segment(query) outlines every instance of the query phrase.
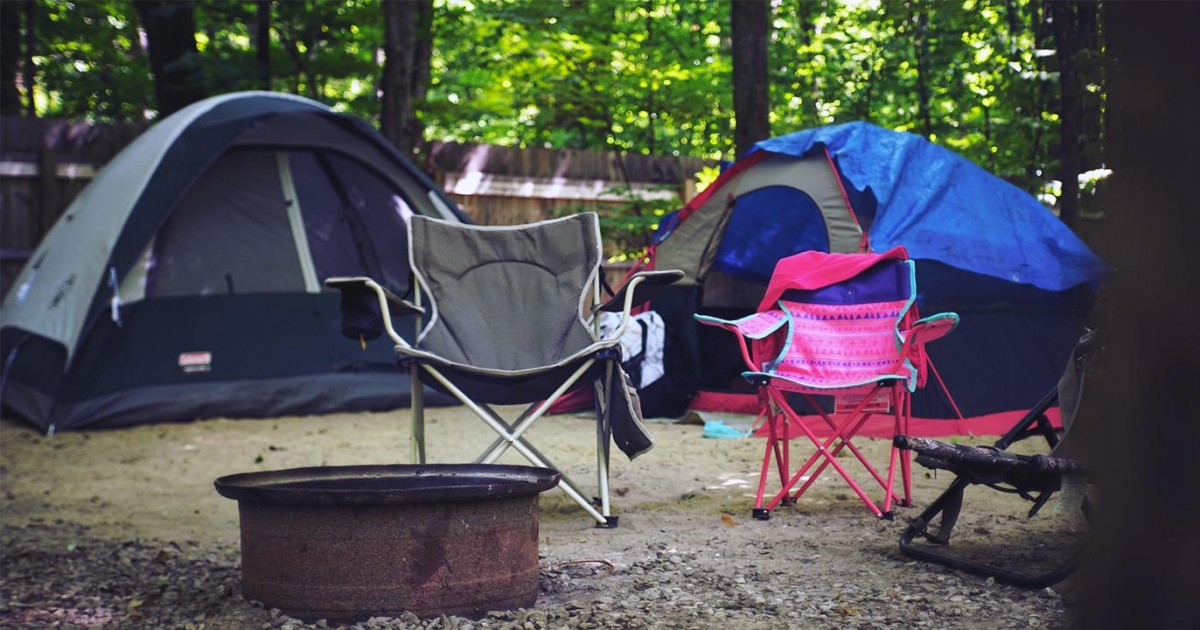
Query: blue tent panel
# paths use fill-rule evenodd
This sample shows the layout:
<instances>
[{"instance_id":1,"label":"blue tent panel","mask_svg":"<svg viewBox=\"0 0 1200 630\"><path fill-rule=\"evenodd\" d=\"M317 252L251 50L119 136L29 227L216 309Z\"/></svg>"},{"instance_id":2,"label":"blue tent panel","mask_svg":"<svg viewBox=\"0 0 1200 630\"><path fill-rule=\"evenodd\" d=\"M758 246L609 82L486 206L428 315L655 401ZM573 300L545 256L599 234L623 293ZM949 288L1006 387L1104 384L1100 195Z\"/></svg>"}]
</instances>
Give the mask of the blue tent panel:
<instances>
[{"instance_id":1,"label":"blue tent panel","mask_svg":"<svg viewBox=\"0 0 1200 630\"><path fill-rule=\"evenodd\" d=\"M912 134L887 130L863 121L811 129L758 142L750 152L763 151L800 157L818 145L824 145L836 159L844 180L861 191L870 185L879 206L869 234L875 252L903 244L914 259L936 260L972 272L1059 292L1085 282L1097 287L1107 269L1086 245L1032 196L956 154Z\"/></svg>"},{"instance_id":2,"label":"blue tent panel","mask_svg":"<svg viewBox=\"0 0 1200 630\"><path fill-rule=\"evenodd\" d=\"M810 250L829 251L829 239L824 218L816 202L804 191L792 187L770 186L744 194L737 198L724 236L718 248L714 267L734 277L766 285L779 258Z\"/></svg>"}]
</instances>

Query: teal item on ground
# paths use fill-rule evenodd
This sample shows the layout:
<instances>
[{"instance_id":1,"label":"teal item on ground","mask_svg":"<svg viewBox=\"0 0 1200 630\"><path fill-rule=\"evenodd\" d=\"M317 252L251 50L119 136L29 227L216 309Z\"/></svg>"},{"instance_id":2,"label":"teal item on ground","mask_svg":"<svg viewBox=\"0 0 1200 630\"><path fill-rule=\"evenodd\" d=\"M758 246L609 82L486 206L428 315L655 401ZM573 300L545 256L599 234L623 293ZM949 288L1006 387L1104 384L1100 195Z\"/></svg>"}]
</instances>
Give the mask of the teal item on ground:
<instances>
[{"instance_id":1,"label":"teal item on ground","mask_svg":"<svg viewBox=\"0 0 1200 630\"><path fill-rule=\"evenodd\" d=\"M706 420L704 424L703 435L704 438L724 439L735 439L749 437L753 431L743 431L730 426L719 420Z\"/></svg>"}]
</instances>

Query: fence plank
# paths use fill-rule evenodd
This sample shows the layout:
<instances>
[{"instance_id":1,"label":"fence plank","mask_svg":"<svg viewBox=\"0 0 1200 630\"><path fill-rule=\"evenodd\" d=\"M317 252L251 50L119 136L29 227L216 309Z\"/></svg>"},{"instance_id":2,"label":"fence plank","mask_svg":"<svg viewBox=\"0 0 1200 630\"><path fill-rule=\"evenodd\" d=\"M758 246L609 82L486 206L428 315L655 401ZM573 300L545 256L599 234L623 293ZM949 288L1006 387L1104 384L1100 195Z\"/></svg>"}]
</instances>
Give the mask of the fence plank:
<instances>
[{"instance_id":1,"label":"fence plank","mask_svg":"<svg viewBox=\"0 0 1200 630\"><path fill-rule=\"evenodd\" d=\"M661 198L679 194L687 199L694 190L692 175L715 162L696 158L653 156L559 149L502 147L489 145L433 142L424 168L442 188L454 188L449 194L480 224L512 224L537 221L565 212L587 210L603 212L620 206L619 201L603 193L627 183L644 198ZM148 123L97 123L0 116L0 250L0 293L6 293L28 256L95 173L146 128ZM471 177L489 185L472 188L458 184Z\"/></svg>"}]
</instances>

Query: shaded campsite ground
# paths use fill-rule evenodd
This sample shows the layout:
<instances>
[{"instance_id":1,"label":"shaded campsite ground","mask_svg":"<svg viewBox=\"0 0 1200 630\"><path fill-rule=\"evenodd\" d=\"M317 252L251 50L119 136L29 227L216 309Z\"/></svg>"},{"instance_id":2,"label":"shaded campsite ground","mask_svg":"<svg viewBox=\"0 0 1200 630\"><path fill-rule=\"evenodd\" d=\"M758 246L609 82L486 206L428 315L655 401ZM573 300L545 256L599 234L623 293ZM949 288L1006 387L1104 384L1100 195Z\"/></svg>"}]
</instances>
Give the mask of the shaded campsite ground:
<instances>
[{"instance_id":1,"label":"shaded campsite ground","mask_svg":"<svg viewBox=\"0 0 1200 630\"><path fill-rule=\"evenodd\" d=\"M897 551L897 536L918 508L901 509L895 522L874 520L843 483L827 474L795 508L780 509L766 523L748 518L763 443L756 439L704 439L700 425L653 423L656 448L634 462L614 458L612 481L620 528L600 531L556 489L541 496L541 592L536 609L494 615L481 621L393 619L362 623L361 627L715 627L761 628L776 627L1061 627L1067 623L1074 600L1071 582L1044 591L1024 591L908 560ZM0 421L0 522L3 554L0 581L0 627L300 628L309 626L241 599L238 584L238 528L236 504L215 494L212 479L224 474L300 466L404 462L407 456L406 412L242 421L221 420L42 436L22 423ZM1023 515L1028 503L995 492L969 491L957 543L1014 562L1061 557L1081 527L1052 504L1030 522ZM560 415L533 429L533 441L579 482L587 480L594 426L582 418ZM488 433L463 407L432 410L428 429L430 461L468 461L490 441ZM913 491L919 508L932 500L951 480L916 467ZM863 450L877 462L885 457L887 442L864 439ZM509 454L502 462L523 463Z\"/></svg>"}]
</instances>

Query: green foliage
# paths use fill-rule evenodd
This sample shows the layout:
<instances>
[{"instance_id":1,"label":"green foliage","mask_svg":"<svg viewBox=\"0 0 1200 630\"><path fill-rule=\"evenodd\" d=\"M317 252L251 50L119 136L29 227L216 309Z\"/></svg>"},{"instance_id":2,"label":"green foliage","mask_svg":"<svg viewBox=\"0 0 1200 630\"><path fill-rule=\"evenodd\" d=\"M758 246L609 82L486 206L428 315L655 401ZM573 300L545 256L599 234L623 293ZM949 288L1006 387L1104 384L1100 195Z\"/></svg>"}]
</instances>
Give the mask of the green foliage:
<instances>
[{"instance_id":1,"label":"green foliage","mask_svg":"<svg viewBox=\"0 0 1200 630\"><path fill-rule=\"evenodd\" d=\"M416 105L428 139L731 159L733 121L728 3L680 0L435 0L431 82L426 101ZM1052 37L1041 0L822 0L774 4L770 45L771 122L775 135L828 123L861 120L925 135L1034 193L1047 190L1058 170L1058 77ZM152 84L136 14L129 0L37 0L36 62L39 114L69 118L138 119L153 109ZM271 88L310 96L361 117L376 118L384 32L379 0L274 0L271 4ZM255 37L258 4L249 0L190 0L195 8L199 57L211 93L261 87ZM624 216L631 234L644 232L654 217L631 198Z\"/></svg>"},{"instance_id":2,"label":"green foliage","mask_svg":"<svg viewBox=\"0 0 1200 630\"><path fill-rule=\"evenodd\" d=\"M454 28L437 29L433 62L433 81L424 117L430 135L471 142L717 157L728 149L731 126L730 63L724 35L727 7L723 3L667 2L634 3L621 0L518 2L507 0L446 0L437 4L436 24L454 24Z\"/></svg>"},{"instance_id":3,"label":"green foliage","mask_svg":"<svg viewBox=\"0 0 1200 630\"><path fill-rule=\"evenodd\" d=\"M1055 154L1057 121L1046 95L1056 89L1057 74L1045 70L1041 61L1050 51L1041 50L1030 24L1036 22L1036 3L993 0L938 2L930 0L875 0L840 4L797 3L781 7L775 17L776 36L772 50L773 127L776 133L853 120L867 120L885 127L917 133L958 152L991 171L1033 191L1039 187L1039 172L1053 172L1055 165L1046 157ZM929 124L926 130L918 82L925 81Z\"/></svg>"},{"instance_id":4,"label":"green foliage","mask_svg":"<svg viewBox=\"0 0 1200 630\"><path fill-rule=\"evenodd\" d=\"M377 61L384 39L381 10L377 1L363 0L295 0L272 3L272 68L275 78L273 86L276 90L294 92L333 105L336 109L369 118L377 115L379 110L375 87L382 70Z\"/></svg>"},{"instance_id":5,"label":"green foliage","mask_svg":"<svg viewBox=\"0 0 1200 630\"><path fill-rule=\"evenodd\" d=\"M42 87L37 99L40 115L79 119L141 119L153 102L148 60L139 40L137 15L130 2L118 0L71 2L67 0L38 0L35 28L40 44L33 57L38 72L37 81Z\"/></svg>"},{"instance_id":6,"label":"green foliage","mask_svg":"<svg viewBox=\"0 0 1200 630\"><path fill-rule=\"evenodd\" d=\"M667 186L636 189L628 185L621 185L604 190L601 195L605 197L615 197L619 199L617 203L594 204L571 204L553 207L550 211L553 216L568 216L591 210L598 214L601 232L605 237L609 262L630 261L645 256L653 236L663 217L679 207L678 200L672 196L651 194L657 192L676 192L675 187Z\"/></svg>"}]
</instances>

